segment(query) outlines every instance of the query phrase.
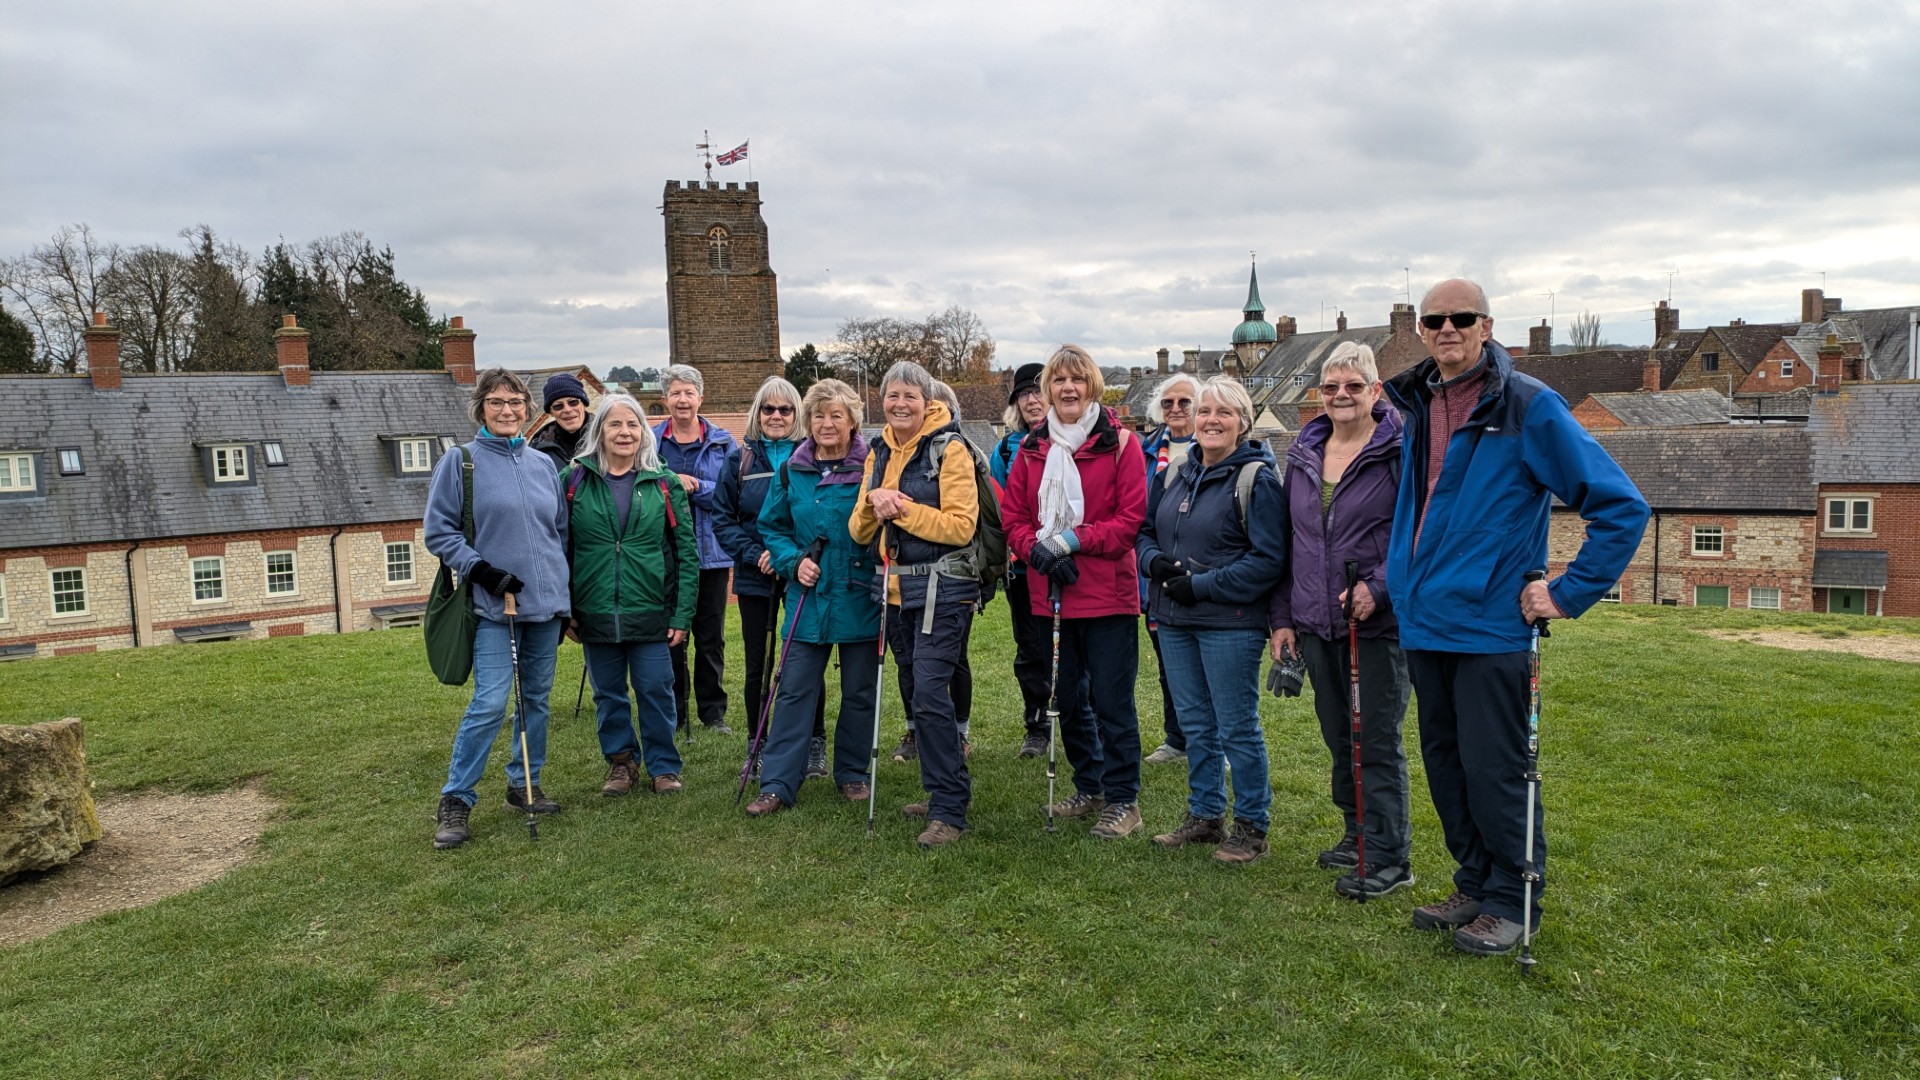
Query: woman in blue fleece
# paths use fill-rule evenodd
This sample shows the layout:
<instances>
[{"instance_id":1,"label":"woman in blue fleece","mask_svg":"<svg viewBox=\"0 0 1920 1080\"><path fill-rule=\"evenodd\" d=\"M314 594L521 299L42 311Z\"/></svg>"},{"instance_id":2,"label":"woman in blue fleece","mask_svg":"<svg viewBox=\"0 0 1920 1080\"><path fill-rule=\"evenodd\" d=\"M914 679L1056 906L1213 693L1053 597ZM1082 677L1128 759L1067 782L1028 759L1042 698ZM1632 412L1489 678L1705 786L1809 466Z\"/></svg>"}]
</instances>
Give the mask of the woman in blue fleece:
<instances>
[{"instance_id":1,"label":"woman in blue fleece","mask_svg":"<svg viewBox=\"0 0 1920 1080\"><path fill-rule=\"evenodd\" d=\"M490 750L508 712L513 670L504 597L513 593L517 603L515 622L529 761L523 762L515 739L506 768L508 809L528 811L526 780L530 769L533 813L553 813L560 809L539 787L546 746L549 696L558 644L571 609L566 551L568 518L562 481L550 458L519 437L529 408L529 389L517 375L496 367L479 373L471 398L472 416L482 426L477 438L442 458L432 477L423 528L427 549L456 573L461 584L468 585L479 621L473 648L474 695L455 735L448 776L439 804L434 847L455 848L469 839L468 818ZM470 541L463 533L463 467L471 462L474 535Z\"/></svg>"}]
</instances>

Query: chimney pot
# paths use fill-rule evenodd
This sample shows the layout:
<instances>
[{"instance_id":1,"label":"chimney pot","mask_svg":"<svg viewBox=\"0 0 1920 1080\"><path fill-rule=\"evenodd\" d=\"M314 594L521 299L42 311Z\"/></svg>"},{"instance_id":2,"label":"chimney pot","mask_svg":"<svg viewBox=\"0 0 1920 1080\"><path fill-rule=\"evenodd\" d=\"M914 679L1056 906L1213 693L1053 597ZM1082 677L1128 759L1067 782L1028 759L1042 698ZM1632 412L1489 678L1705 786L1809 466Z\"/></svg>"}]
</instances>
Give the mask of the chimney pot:
<instances>
[{"instance_id":1,"label":"chimney pot","mask_svg":"<svg viewBox=\"0 0 1920 1080\"><path fill-rule=\"evenodd\" d=\"M1337 332L1345 332L1348 328L1348 321L1344 311L1339 311L1337 315L1336 326Z\"/></svg>"},{"instance_id":2,"label":"chimney pot","mask_svg":"<svg viewBox=\"0 0 1920 1080\"><path fill-rule=\"evenodd\" d=\"M297 317L293 314L283 314L282 319L282 328L293 328L297 327Z\"/></svg>"},{"instance_id":3,"label":"chimney pot","mask_svg":"<svg viewBox=\"0 0 1920 1080\"><path fill-rule=\"evenodd\" d=\"M107 326L107 317L105 312L100 310L95 310L92 314L92 325L96 327L103 327Z\"/></svg>"},{"instance_id":4,"label":"chimney pot","mask_svg":"<svg viewBox=\"0 0 1920 1080\"><path fill-rule=\"evenodd\" d=\"M93 388L98 391L116 391L121 389L120 343L121 333L119 328L109 325L104 312L94 311L91 324L84 333L89 373Z\"/></svg>"},{"instance_id":5,"label":"chimney pot","mask_svg":"<svg viewBox=\"0 0 1920 1080\"><path fill-rule=\"evenodd\" d=\"M464 316L453 316L451 320L451 328L456 329L464 329Z\"/></svg>"}]
</instances>

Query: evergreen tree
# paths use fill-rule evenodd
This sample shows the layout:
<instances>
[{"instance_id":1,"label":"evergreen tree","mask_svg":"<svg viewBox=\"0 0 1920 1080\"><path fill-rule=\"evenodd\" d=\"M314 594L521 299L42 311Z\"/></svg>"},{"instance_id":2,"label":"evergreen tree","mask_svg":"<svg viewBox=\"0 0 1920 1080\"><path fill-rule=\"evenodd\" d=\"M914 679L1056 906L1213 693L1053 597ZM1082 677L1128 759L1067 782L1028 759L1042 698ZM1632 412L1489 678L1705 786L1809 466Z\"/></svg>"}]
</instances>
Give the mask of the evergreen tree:
<instances>
[{"instance_id":1,"label":"evergreen tree","mask_svg":"<svg viewBox=\"0 0 1920 1080\"><path fill-rule=\"evenodd\" d=\"M42 374L47 372L49 366L45 360L37 354L36 343L30 328L23 322L4 309L0 307L0 374Z\"/></svg>"}]
</instances>

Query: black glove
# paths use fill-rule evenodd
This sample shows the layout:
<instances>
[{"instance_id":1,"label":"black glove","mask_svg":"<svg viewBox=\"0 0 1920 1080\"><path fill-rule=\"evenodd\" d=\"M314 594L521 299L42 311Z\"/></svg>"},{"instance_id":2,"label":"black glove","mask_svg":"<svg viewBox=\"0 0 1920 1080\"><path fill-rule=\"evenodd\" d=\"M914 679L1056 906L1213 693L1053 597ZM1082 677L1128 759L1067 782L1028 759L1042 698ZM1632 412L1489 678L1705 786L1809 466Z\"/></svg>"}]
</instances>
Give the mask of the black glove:
<instances>
[{"instance_id":1,"label":"black glove","mask_svg":"<svg viewBox=\"0 0 1920 1080\"><path fill-rule=\"evenodd\" d=\"M1028 566L1045 575L1052 576L1052 568L1061 556L1045 543L1036 543L1029 551L1025 560Z\"/></svg>"},{"instance_id":2,"label":"black glove","mask_svg":"<svg viewBox=\"0 0 1920 1080\"><path fill-rule=\"evenodd\" d=\"M1164 583L1163 590L1167 597L1182 606L1192 606L1197 603L1197 599L1191 575L1182 575Z\"/></svg>"},{"instance_id":3,"label":"black glove","mask_svg":"<svg viewBox=\"0 0 1920 1080\"><path fill-rule=\"evenodd\" d=\"M512 574L501 570L481 559L473 564L468 573L469 580L478 584L488 592L496 596L502 596L508 593L518 593L524 589L524 583Z\"/></svg>"},{"instance_id":4,"label":"black glove","mask_svg":"<svg viewBox=\"0 0 1920 1080\"><path fill-rule=\"evenodd\" d=\"M1176 561L1163 554L1156 554L1149 564L1148 571L1150 579L1163 585L1167 582L1185 573Z\"/></svg>"},{"instance_id":5,"label":"black glove","mask_svg":"<svg viewBox=\"0 0 1920 1080\"><path fill-rule=\"evenodd\" d=\"M1063 588L1074 585L1078 581L1079 575L1074 557L1070 556L1052 557L1049 567L1044 571L1051 580Z\"/></svg>"}]
</instances>

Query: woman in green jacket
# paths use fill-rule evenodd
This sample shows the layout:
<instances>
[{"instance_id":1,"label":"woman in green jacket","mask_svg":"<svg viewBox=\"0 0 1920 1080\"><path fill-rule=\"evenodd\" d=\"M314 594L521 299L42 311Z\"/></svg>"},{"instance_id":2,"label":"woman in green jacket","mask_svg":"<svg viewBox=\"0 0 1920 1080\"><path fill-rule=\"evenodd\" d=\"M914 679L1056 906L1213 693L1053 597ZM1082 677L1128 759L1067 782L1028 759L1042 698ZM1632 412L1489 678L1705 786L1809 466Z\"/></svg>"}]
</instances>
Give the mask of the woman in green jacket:
<instances>
[{"instance_id":1,"label":"woman in green jacket","mask_svg":"<svg viewBox=\"0 0 1920 1080\"><path fill-rule=\"evenodd\" d=\"M749 815L762 818L794 804L803 779L812 721L825 687L825 671L836 644L840 649L841 702L835 724L833 778L847 801L868 800L871 780L868 770L879 669L879 605L871 590L876 568L870 548L854 543L847 526L859 494L868 448L859 434L862 408L855 390L839 380L826 379L810 388L801 404L799 428L808 435L771 481L757 522L776 574L786 580L786 653L762 762L759 796L746 808Z\"/></svg>"},{"instance_id":2,"label":"woman in green jacket","mask_svg":"<svg viewBox=\"0 0 1920 1080\"><path fill-rule=\"evenodd\" d=\"M636 400L621 391L601 397L565 481L571 526L569 552L573 632L583 644L594 690L600 746L611 768L601 794L623 796L641 779L635 752L644 748L644 765L655 793L681 791L681 762L674 740L673 678L669 649L687 640L698 592L699 560L695 530L686 494L674 473L660 465L656 441ZM640 712L639 739L634 727L634 701Z\"/></svg>"}]
</instances>

